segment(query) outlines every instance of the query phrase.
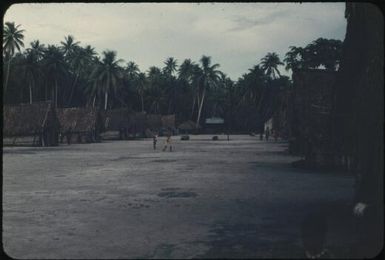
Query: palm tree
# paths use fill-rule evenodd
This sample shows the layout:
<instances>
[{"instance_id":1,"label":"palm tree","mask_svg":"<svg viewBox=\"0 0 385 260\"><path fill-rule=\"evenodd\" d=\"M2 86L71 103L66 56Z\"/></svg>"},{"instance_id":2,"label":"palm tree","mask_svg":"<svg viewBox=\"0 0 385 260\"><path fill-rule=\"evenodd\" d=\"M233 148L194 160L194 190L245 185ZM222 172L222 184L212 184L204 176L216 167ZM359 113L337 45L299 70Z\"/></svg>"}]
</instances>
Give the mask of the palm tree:
<instances>
[{"instance_id":1,"label":"palm tree","mask_svg":"<svg viewBox=\"0 0 385 260\"><path fill-rule=\"evenodd\" d=\"M79 78L82 74L85 74L87 67L91 62L94 58L95 52L92 47L88 45L86 48L78 47L74 47L72 51L68 55L69 64L73 70L75 75L75 77L71 87L69 98L68 97L67 104L71 104L72 100L73 94L75 91Z\"/></svg>"},{"instance_id":2,"label":"palm tree","mask_svg":"<svg viewBox=\"0 0 385 260\"><path fill-rule=\"evenodd\" d=\"M59 82L58 81L66 75L68 70L65 62L64 55L60 48L53 45L48 45L48 47L44 53L44 57L42 61L44 69L44 73L49 81L53 81L54 88L52 88L52 99L56 108L58 105L58 86Z\"/></svg>"},{"instance_id":3,"label":"palm tree","mask_svg":"<svg viewBox=\"0 0 385 260\"><path fill-rule=\"evenodd\" d=\"M37 60L41 60L43 58L44 54L45 48L44 44L40 44L39 40L36 40L30 43L30 49L34 54L36 56Z\"/></svg>"},{"instance_id":4,"label":"palm tree","mask_svg":"<svg viewBox=\"0 0 385 260\"><path fill-rule=\"evenodd\" d=\"M265 73L267 75L274 79L275 78L277 73L280 78L280 73L277 67L279 66L277 65L284 65L280 60L278 54L274 53L276 52L271 53L269 52L265 57L261 59L261 67L262 69Z\"/></svg>"},{"instance_id":5,"label":"palm tree","mask_svg":"<svg viewBox=\"0 0 385 260\"><path fill-rule=\"evenodd\" d=\"M134 79L139 75L140 71L138 66L135 62L131 61L129 62L128 62L126 67L125 70L129 78L129 79L133 80Z\"/></svg>"},{"instance_id":6,"label":"palm tree","mask_svg":"<svg viewBox=\"0 0 385 260\"><path fill-rule=\"evenodd\" d=\"M35 85L36 79L39 72L39 66L37 53L35 52L31 49L27 49L22 67L29 89L29 100L31 105L33 101L33 95L32 91Z\"/></svg>"},{"instance_id":7,"label":"palm tree","mask_svg":"<svg viewBox=\"0 0 385 260\"><path fill-rule=\"evenodd\" d=\"M246 88L244 90L244 97L251 101L252 104L257 104L263 89L267 80L267 76L265 75L263 70L259 65L255 65L253 68L249 69L249 73L246 77L247 81L248 79L248 84L246 84Z\"/></svg>"},{"instance_id":8,"label":"palm tree","mask_svg":"<svg viewBox=\"0 0 385 260\"><path fill-rule=\"evenodd\" d=\"M145 73L141 73L143 72L139 73L136 79L136 81L137 91L141 98L141 109L143 113L144 111L144 92L146 87L147 81Z\"/></svg>"},{"instance_id":9,"label":"palm tree","mask_svg":"<svg viewBox=\"0 0 385 260\"><path fill-rule=\"evenodd\" d=\"M5 54L5 58L7 61L7 68L5 80L4 85L4 93L6 93L9 77L11 61L16 49L20 52L20 47L24 47L24 43L23 42L24 36L23 34L24 30L19 30L20 25L15 26L15 22L6 22L5 25L3 37L3 49Z\"/></svg>"},{"instance_id":10,"label":"palm tree","mask_svg":"<svg viewBox=\"0 0 385 260\"><path fill-rule=\"evenodd\" d=\"M196 72L199 80L198 97L198 114L196 124L197 128L198 127L200 120L202 110L205 99L205 96L208 89L216 85L220 78L221 73L217 68L221 65L217 64L211 65L211 57L203 55L201 59L200 58L201 66L201 71L197 70Z\"/></svg>"},{"instance_id":11,"label":"palm tree","mask_svg":"<svg viewBox=\"0 0 385 260\"><path fill-rule=\"evenodd\" d=\"M303 48L299 47L291 46L289 47L290 51L286 53L284 60L283 60L286 64L285 69L288 70L290 69L293 70L297 69L302 67L303 59L303 55L304 51Z\"/></svg>"},{"instance_id":12,"label":"palm tree","mask_svg":"<svg viewBox=\"0 0 385 260\"><path fill-rule=\"evenodd\" d=\"M103 56L102 61L99 62L94 70L91 75L91 79L97 80L95 82L96 86L100 87L104 93L105 98L104 101L104 109L107 110L108 104L108 97L109 93L113 91L116 94L118 86L118 80L122 79L121 69L118 64L124 61L121 59L116 60L117 56L115 51L105 50L107 51L103 51Z\"/></svg>"},{"instance_id":13,"label":"palm tree","mask_svg":"<svg viewBox=\"0 0 385 260\"><path fill-rule=\"evenodd\" d=\"M175 58L171 57L168 57L164 63L166 65L163 69L164 73L168 76L171 77L173 73L177 70L177 60Z\"/></svg>"},{"instance_id":14,"label":"palm tree","mask_svg":"<svg viewBox=\"0 0 385 260\"><path fill-rule=\"evenodd\" d=\"M175 78L172 74L177 71L177 60L172 57L168 57L164 63L166 65L163 69L164 74L167 82L166 89L168 96L168 101L169 99L168 106L168 113L171 113L173 106L174 114L176 111L176 85Z\"/></svg>"},{"instance_id":15,"label":"palm tree","mask_svg":"<svg viewBox=\"0 0 385 260\"><path fill-rule=\"evenodd\" d=\"M79 43L81 42L75 42L74 36L70 35L69 35L65 37L65 40L60 42L62 46L61 45L61 50L62 48L64 54L66 57L72 53L76 47L79 47Z\"/></svg>"},{"instance_id":16,"label":"palm tree","mask_svg":"<svg viewBox=\"0 0 385 260\"><path fill-rule=\"evenodd\" d=\"M149 111L153 113L160 113L161 109L161 105L162 105L165 99L164 94L162 87L164 84L164 76L162 73L161 69L155 66L151 66L153 67L150 67L147 74L148 84L148 89L147 89L149 104Z\"/></svg>"},{"instance_id":17,"label":"palm tree","mask_svg":"<svg viewBox=\"0 0 385 260\"><path fill-rule=\"evenodd\" d=\"M192 78L193 73L193 69L194 63L190 60L192 59L185 59L181 65L180 66L178 72L178 78L182 80L185 80L190 83Z\"/></svg>"},{"instance_id":18,"label":"palm tree","mask_svg":"<svg viewBox=\"0 0 385 260\"><path fill-rule=\"evenodd\" d=\"M191 119L193 115L196 102L196 96L197 98L196 90L195 86L198 84L194 84L193 79L194 81L194 72L198 70L194 67L199 65L194 64L190 59L185 59L181 65L180 66L178 71L179 73L178 78L179 80L187 82L191 91L192 102L191 117Z\"/></svg>"}]
</instances>

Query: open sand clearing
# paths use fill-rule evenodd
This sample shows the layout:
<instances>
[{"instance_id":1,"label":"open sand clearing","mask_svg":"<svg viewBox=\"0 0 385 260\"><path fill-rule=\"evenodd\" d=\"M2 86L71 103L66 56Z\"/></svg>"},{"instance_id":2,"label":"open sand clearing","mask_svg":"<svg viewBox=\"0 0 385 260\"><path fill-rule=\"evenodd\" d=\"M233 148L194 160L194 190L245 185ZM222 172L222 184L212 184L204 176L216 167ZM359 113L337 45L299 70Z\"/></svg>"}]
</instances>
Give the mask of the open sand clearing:
<instances>
[{"instance_id":1,"label":"open sand clearing","mask_svg":"<svg viewBox=\"0 0 385 260\"><path fill-rule=\"evenodd\" d=\"M299 225L305 214L313 207L326 204L332 207L350 203L353 196L353 178L343 175L292 168L289 163L299 159L285 153L286 143L259 141L257 137L243 135L231 136L229 143L224 136L219 136L219 141L212 141L209 135L192 136L190 141L180 141L180 137L173 137L174 152L162 152L164 137L159 137L157 150L152 150L152 139L132 141L107 141L95 144L77 144L46 148L36 147L3 147L3 245L6 253L15 258L180 258L198 258L302 257L302 247L299 230ZM330 247L342 248L350 244L349 240L333 233L341 232L351 238L348 228L338 223L331 230L328 240Z\"/></svg>"}]
</instances>

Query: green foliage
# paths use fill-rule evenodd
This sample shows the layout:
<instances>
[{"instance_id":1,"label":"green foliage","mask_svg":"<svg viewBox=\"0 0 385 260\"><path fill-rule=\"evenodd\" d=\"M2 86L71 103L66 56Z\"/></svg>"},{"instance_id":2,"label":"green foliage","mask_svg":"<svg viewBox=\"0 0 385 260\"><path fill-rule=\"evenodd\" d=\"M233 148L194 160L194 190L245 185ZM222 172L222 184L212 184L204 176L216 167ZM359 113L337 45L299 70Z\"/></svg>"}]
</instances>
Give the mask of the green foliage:
<instances>
[{"instance_id":1,"label":"green foliage","mask_svg":"<svg viewBox=\"0 0 385 260\"><path fill-rule=\"evenodd\" d=\"M291 84L287 77L281 76L277 66L282 64L276 52L269 53L262 59L260 64L252 67L235 82L220 70L220 65L212 62L212 57L204 55L197 62L187 58L180 63L173 57L168 57L164 62L164 68L153 66L146 71L141 71L135 61L130 61L124 64L115 51L104 50L99 56L91 45L84 46L71 35L66 36L58 45L50 45L46 46L37 40L31 42L28 48L22 51L23 43L22 31L12 23L6 23L8 35L6 48L8 55L12 54L12 62L9 67L9 87L5 92L5 104L54 100L59 107L92 106L104 109L128 107L135 111L144 111L148 113L159 113L164 114L175 113L178 121L192 120L201 124L203 118L214 116L225 118L229 128L242 131L255 129L257 109L262 97L264 89L274 84L286 89ZM13 38L9 35L13 32Z\"/></svg>"},{"instance_id":2,"label":"green foliage","mask_svg":"<svg viewBox=\"0 0 385 260\"><path fill-rule=\"evenodd\" d=\"M289 47L289 51L286 55L284 61L286 64L286 70L313 68L318 68L322 67L327 70L336 71L340 62L341 57L342 53L342 42L339 40L319 38L308 45L305 48L292 46Z\"/></svg>"}]
</instances>

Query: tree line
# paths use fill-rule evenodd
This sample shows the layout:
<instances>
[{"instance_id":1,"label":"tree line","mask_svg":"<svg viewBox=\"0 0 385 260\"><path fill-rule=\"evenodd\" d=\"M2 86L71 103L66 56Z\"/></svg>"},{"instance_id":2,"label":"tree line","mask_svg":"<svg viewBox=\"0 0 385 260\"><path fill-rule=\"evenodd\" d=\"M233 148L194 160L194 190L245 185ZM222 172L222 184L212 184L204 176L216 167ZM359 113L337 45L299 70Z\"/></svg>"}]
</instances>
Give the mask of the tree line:
<instances>
[{"instance_id":1,"label":"tree line","mask_svg":"<svg viewBox=\"0 0 385 260\"><path fill-rule=\"evenodd\" d=\"M275 52L269 53L240 77L236 82L220 70L220 65L213 62L210 56L203 55L198 62L186 59L179 63L173 56L166 59L163 67L152 66L146 71L141 71L134 61L126 62L118 57L116 51L106 50L99 55L91 45L84 46L71 35L66 36L58 45L46 45L37 40L30 43L28 47L24 48L24 30L13 22L6 22L4 27L3 42L3 90L4 104L13 104L51 100L58 107L67 107L90 106L102 109L127 108L137 111L158 114L175 114L180 121L192 120L198 124L206 117L217 116L227 119L237 128L245 130L252 129L265 89L276 87L282 89L290 88L292 83L289 77L281 75L278 67L284 64L286 70L310 68L322 68L328 70L337 70L341 54L342 41L320 38L304 47L291 46L282 62Z\"/></svg>"}]
</instances>

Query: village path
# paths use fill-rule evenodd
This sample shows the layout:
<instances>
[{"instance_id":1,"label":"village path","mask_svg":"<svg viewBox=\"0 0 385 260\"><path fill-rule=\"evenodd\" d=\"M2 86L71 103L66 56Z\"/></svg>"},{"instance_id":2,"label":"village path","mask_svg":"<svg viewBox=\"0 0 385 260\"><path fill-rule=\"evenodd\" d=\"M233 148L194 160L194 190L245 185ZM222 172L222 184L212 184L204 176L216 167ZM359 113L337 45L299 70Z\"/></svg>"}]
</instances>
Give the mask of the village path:
<instances>
[{"instance_id":1,"label":"village path","mask_svg":"<svg viewBox=\"0 0 385 260\"><path fill-rule=\"evenodd\" d=\"M320 205L348 205L353 195L353 178L341 174L297 169L290 166L291 162L300 159L286 154L287 143L283 142L266 142L248 135L230 136L231 140L227 141L225 136L219 136L219 141L212 141L209 135L192 136L190 141L181 141L178 136L173 138L174 152L161 152L164 138L159 138L157 151L152 150L152 140L120 141L105 141L101 143L64 145L46 148L32 147L3 147L3 249L12 258L75 258L79 259L124 258L228 258L299 257L303 255L299 229L300 222L309 210ZM348 243L348 239L330 236L328 240L331 245L343 247ZM336 223L337 229L344 229L343 225Z\"/></svg>"}]
</instances>

